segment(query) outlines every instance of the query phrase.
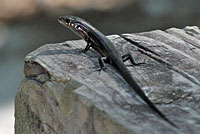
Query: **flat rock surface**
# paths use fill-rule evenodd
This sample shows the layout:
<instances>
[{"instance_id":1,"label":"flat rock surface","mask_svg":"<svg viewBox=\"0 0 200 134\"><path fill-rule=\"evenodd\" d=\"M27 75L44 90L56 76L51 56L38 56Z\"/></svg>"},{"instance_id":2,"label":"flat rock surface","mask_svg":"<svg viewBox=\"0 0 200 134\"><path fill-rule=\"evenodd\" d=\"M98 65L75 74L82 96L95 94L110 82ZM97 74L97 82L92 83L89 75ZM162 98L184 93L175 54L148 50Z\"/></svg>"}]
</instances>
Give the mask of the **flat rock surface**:
<instances>
[{"instance_id":1,"label":"flat rock surface","mask_svg":"<svg viewBox=\"0 0 200 134\"><path fill-rule=\"evenodd\" d=\"M165 31L155 30L155 31L133 34L111 35L109 37L121 55L131 53L137 62L145 62L146 64L138 66L132 66L129 61L125 63L135 79L152 102L172 121L181 129L179 130L175 129L159 117L144 103L115 70L115 69L108 64L106 70L100 73L95 70L99 68L98 59L100 56L92 49L86 53L79 52L84 48L86 44L83 40L69 41L61 43L44 45L26 56L25 61L25 78L22 82L15 99L15 134L31 133L30 134L36 133L81 134L139 134L148 132L148 134L172 134L176 133L191 134L197 134L200 128L200 65L200 41L199 39L200 31L198 27L187 27L183 29L171 28Z\"/></svg>"}]
</instances>

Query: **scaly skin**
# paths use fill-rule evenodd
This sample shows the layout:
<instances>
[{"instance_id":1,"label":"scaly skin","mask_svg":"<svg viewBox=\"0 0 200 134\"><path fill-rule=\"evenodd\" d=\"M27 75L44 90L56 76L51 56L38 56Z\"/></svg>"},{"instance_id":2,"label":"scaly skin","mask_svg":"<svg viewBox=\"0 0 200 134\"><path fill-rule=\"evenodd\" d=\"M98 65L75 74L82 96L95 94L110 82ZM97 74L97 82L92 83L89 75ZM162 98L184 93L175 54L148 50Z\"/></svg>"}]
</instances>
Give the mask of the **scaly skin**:
<instances>
[{"instance_id":1,"label":"scaly skin","mask_svg":"<svg viewBox=\"0 0 200 134\"><path fill-rule=\"evenodd\" d=\"M168 119L149 99L142 90L136 82L131 75L131 74L123 62L122 58L121 58L119 53L115 48L111 41L103 34L87 22L84 20L78 17L72 16L62 16L58 18L58 21L65 26L69 28L79 36L84 39L87 43L87 45L85 49L84 48L84 52L88 51L90 47L91 47L101 54L104 58L100 60L100 64L103 70L104 66L104 61L112 65L125 80L134 91L146 102L148 106L162 118L174 127L178 128L175 124Z\"/></svg>"}]
</instances>

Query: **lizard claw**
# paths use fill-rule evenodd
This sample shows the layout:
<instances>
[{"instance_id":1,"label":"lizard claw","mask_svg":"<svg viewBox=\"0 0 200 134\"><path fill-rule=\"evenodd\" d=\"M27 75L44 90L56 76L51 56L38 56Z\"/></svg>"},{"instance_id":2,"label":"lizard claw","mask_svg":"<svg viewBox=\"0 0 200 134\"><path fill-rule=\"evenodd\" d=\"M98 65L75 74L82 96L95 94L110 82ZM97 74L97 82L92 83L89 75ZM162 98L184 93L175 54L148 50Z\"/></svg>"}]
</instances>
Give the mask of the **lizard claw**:
<instances>
[{"instance_id":1,"label":"lizard claw","mask_svg":"<svg viewBox=\"0 0 200 134\"><path fill-rule=\"evenodd\" d=\"M102 68L101 68L95 70L99 72L99 76L101 72L101 71L105 71L106 67L104 67Z\"/></svg>"}]
</instances>

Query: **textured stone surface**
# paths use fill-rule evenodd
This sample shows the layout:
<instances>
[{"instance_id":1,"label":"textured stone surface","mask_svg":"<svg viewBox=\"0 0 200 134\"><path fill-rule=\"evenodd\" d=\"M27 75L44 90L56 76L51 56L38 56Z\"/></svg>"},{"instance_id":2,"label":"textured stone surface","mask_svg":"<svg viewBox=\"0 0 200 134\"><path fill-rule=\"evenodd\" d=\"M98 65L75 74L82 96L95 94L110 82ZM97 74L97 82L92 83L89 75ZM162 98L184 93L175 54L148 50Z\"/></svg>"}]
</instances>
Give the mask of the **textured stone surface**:
<instances>
[{"instance_id":1,"label":"textured stone surface","mask_svg":"<svg viewBox=\"0 0 200 134\"><path fill-rule=\"evenodd\" d=\"M200 106L199 102L200 100L200 63L199 58L200 54L199 27L186 27L184 30L180 29L172 28L165 31L155 30L155 31L133 34L113 35L109 37L117 47L121 54L130 53L135 57L137 62L145 61L147 64L139 66L130 66L129 62L126 63L133 76L141 87L156 106L171 120L180 127L180 130L176 130L158 116L131 90L127 84L111 66L107 65L107 70L100 72L94 71L99 67L98 60L99 55L92 49L85 54L79 51L85 47L85 43L83 40L69 41L62 43L44 45L26 56L25 61L25 77L20 86L15 99L15 133L18 134L80 134L137 134L149 132L147 134L170 134L179 133L192 134L197 133L200 128L200 114L199 110Z\"/></svg>"}]
</instances>

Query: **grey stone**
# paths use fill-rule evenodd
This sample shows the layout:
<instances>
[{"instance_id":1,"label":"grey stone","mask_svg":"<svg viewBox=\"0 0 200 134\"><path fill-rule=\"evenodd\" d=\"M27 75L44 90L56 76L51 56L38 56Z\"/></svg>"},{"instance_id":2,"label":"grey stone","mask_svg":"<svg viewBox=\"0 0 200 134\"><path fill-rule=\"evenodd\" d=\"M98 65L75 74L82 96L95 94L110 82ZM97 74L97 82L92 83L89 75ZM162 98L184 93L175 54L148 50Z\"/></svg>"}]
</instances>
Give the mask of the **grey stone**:
<instances>
[{"instance_id":1,"label":"grey stone","mask_svg":"<svg viewBox=\"0 0 200 134\"><path fill-rule=\"evenodd\" d=\"M116 71L112 66L107 65L107 69L99 74L99 72L95 70L99 67L98 60L99 55L92 49L86 53L81 53L80 50L84 48L86 44L83 40L70 41L54 44L48 44L41 47L27 55L25 59L25 77L20 86L17 94L15 98L15 134L111 134L141 134L145 133L152 134L173 134L177 133L188 134L197 134L200 128L200 103L200 71L199 63L200 51L198 46L200 42L198 38L185 30L172 28L165 31L157 30L143 33L115 35L108 36L121 54L131 53L138 63L142 61L148 63L140 66L130 66L129 62L125 63L135 79L153 103L172 121L181 129L177 130L164 121L147 106L128 85Z\"/></svg>"}]
</instances>

